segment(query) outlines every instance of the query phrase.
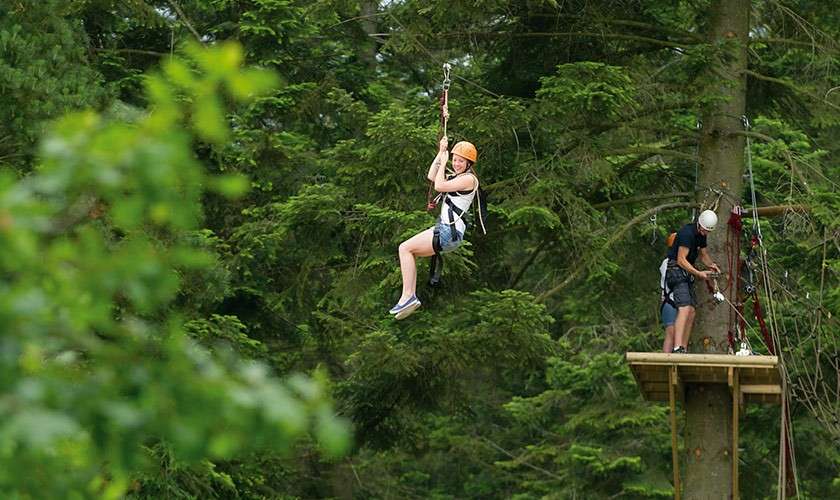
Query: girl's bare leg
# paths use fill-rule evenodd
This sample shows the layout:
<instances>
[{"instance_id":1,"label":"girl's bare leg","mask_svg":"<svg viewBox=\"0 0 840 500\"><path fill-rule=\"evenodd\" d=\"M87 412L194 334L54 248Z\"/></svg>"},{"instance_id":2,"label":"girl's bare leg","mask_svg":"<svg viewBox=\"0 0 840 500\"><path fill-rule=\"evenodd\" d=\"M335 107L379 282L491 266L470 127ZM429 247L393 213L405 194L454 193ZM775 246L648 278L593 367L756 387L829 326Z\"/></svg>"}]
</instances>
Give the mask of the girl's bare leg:
<instances>
[{"instance_id":1,"label":"girl's bare leg","mask_svg":"<svg viewBox=\"0 0 840 500\"><path fill-rule=\"evenodd\" d=\"M694 311L694 306L682 306L678 308L678 312L675 324L674 347L686 347L691 328L690 322L693 323Z\"/></svg>"},{"instance_id":2,"label":"girl's bare leg","mask_svg":"<svg viewBox=\"0 0 840 500\"><path fill-rule=\"evenodd\" d=\"M423 231L403 242L399 247L399 256L403 283L402 294L398 302L402 304L416 293L416 277L417 275L415 257L427 257L434 254L434 250L432 245L433 233L433 228Z\"/></svg>"},{"instance_id":3,"label":"girl's bare leg","mask_svg":"<svg viewBox=\"0 0 840 500\"><path fill-rule=\"evenodd\" d=\"M675 328L673 324L672 324L665 327L665 336L663 344L663 353L671 353L674 346L674 334Z\"/></svg>"},{"instance_id":4,"label":"girl's bare leg","mask_svg":"<svg viewBox=\"0 0 840 500\"><path fill-rule=\"evenodd\" d=\"M689 312L689 316L687 319L683 336L683 342L681 345L687 349L696 315L696 310L693 306Z\"/></svg>"}]
</instances>

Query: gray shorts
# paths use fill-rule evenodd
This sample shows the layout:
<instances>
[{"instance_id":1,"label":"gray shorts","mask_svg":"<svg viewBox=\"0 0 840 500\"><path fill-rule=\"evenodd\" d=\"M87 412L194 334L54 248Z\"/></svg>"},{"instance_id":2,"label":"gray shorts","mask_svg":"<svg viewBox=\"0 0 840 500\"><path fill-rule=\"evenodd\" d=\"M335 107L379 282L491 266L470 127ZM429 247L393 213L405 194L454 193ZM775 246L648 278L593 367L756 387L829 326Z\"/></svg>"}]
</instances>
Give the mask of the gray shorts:
<instances>
[{"instance_id":1,"label":"gray shorts","mask_svg":"<svg viewBox=\"0 0 840 500\"><path fill-rule=\"evenodd\" d=\"M666 282L673 296L673 300L677 308L687 306L696 306L696 299L694 287L694 281L690 275L684 269L677 267L669 267L666 272Z\"/></svg>"}]
</instances>

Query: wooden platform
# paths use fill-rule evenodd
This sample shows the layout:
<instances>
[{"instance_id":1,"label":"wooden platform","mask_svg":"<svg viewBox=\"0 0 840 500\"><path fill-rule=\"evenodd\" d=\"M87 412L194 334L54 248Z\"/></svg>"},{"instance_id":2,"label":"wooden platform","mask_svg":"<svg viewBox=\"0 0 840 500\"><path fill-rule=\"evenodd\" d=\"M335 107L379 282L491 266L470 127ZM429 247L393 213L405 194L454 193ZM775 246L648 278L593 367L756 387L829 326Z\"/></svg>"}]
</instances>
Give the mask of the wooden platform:
<instances>
[{"instance_id":1,"label":"wooden platform","mask_svg":"<svg viewBox=\"0 0 840 500\"><path fill-rule=\"evenodd\" d=\"M669 373L673 370L676 377L677 392L680 396L685 383L722 383L733 387L733 380L736 370L739 380L741 403L779 404L781 400L781 382L777 356L744 356L709 354L678 354L639 352L627 352L626 358L645 400L669 402Z\"/></svg>"},{"instance_id":2,"label":"wooden platform","mask_svg":"<svg viewBox=\"0 0 840 500\"><path fill-rule=\"evenodd\" d=\"M669 403L672 450L672 463L674 479L674 499L681 500L681 484L677 432L676 401L684 398L685 384L703 383L728 385L732 399L732 500L739 500L739 421L743 405L747 403L759 403L780 404L782 399L781 379L776 356L744 356L709 354L680 354L637 352L627 352L626 358L644 398L650 401L664 401Z\"/></svg>"}]
</instances>

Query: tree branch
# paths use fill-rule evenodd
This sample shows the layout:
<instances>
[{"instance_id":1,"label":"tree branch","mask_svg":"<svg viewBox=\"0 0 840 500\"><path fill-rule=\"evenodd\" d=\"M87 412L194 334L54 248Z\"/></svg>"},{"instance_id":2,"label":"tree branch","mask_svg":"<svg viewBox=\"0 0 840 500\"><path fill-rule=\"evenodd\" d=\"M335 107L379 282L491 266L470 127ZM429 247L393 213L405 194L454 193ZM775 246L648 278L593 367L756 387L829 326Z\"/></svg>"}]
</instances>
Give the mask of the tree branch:
<instances>
[{"instance_id":1,"label":"tree branch","mask_svg":"<svg viewBox=\"0 0 840 500\"><path fill-rule=\"evenodd\" d=\"M123 48L104 48L90 47L95 52L108 52L125 53L132 54L147 55L157 57L164 57L170 55L165 53L155 51L139 49Z\"/></svg>"},{"instance_id":2,"label":"tree branch","mask_svg":"<svg viewBox=\"0 0 840 500\"><path fill-rule=\"evenodd\" d=\"M623 149L615 150L610 152L618 155L631 154L649 154L674 157L684 159L692 162L697 160L695 155L667 149L649 146L633 146Z\"/></svg>"},{"instance_id":3,"label":"tree branch","mask_svg":"<svg viewBox=\"0 0 840 500\"><path fill-rule=\"evenodd\" d=\"M691 196L695 193L689 192L674 192L672 193L666 193L650 195L644 195L603 202L591 205L591 207L595 209L610 208L614 206L639 202L644 201L672 198L686 198Z\"/></svg>"},{"instance_id":4,"label":"tree branch","mask_svg":"<svg viewBox=\"0 0 840 500\"><path fill-rule=\"evenodd\" d=\"M758 132L741 130L737 130L729 133L731 135L735 135L757 139L767 142L772 142L778 139Z\"/></svg>"},{"instance_id":5,"label":"tree branch","mask_svg":"<svg viewBox=\"0 0 840 500\"><path fill-rule=\"evenodd\" d=\"M185 25L188 29L194 36L199 43L204 44L202 38L193 26L178 4L173 0L167 0L168 4L174 9L178 17Z\"/></svg>"},{"instance_id":6,"label":"tree branch","mask_svg":"<svg viewBox=\"0 0 840 500\"><path fill-rule=\"evenodd\" d=\"M529 17L539 17L555 19L555 18L570 19L575 19L605 24L638 28L687 38L701 43L705 41L703 37L699 34L667 27L665 26L653 24L633 20L600 18L593 18L589 16L566 14L529 14Z\"/></svg>"},{"instance_id":7,"label":"tree branch","mask_svg":"<svg viewBox=\"0 0 840 500\"><path fill-rule=\"evenodd\" d=\"M676 42L641 36L624 34L580 31L574 32L535 32L517 33L500 31L498 32L451 32L436 34L434 38L452 38L457 37L480 38L549 38L572 37L586 37L610 39L621 39L653 44L669 48L681 48L694 43L690 42ZM390 37L396 35L393 33L373 33L367 36L376 37Z\"/></svg>"},{"instance_id":8,"label":"tree branch","mask_svg":"<svg viewBox=\"0 0 840 500\"><path fill-rule=\"evenodd\" d=\"M761 74L748 69L744 69L743 73L757 79L774 83L784 86L800 94L807 96L814 100L829 106L837 110L840 110L840 106L834 104L819 96L805 90L799 87L794 83L790 81Z\"/></svg>"},{"instance_id":9,"label":"tree branch","mask_svg":"<svg viewBox=\"0 0 840 500\"><path fill-rule=\"evenodd\" d=\"M586 261L581 261L576 264L568 275L560 284L538 296L536 302L543 302L550 297L558 293L570 284L595 260L600 257L614 244L619 240L634 226L646 220L653 214L662 211L678 208L697 207L699 203L693 202L676 202L656 206L636 216L614 233L612 237Z\"/></svg>"},{"instance_id":10,"label":"tree branch","mask_svg":"<svg viewBox=\"0 0 840 500\"><path fill-rule=\"evenodd\" d=\"M836 48L831 47L812 42L805 41L786 38L772 37L766 38L751 38L749 43L769 43L793 45L820 49L829 52L836 52Z\"/></svg>"},{"instance_id":11,"label":"tree branch","mask_svg":"<svg viewBox=\"0 0 840 500\"><path fill-rule=\"evenodd\" d=\"M484 436L478 436L478 438L484 441L498 451L506 455L517 462L536 471L558 480L563 480L562 477L538 466L531 464L523 459L522 457L517 457Z\"/></svg>"},{"instance_id":12,"label":"tree branch","mask_svg":"<svg viewBox=\"0 0 840 500\"><path fill-rule=\"evenodd\" d=\"M782 205L758 207L755 211L759 217L775 217L780 215L784 215L788 212L794 212L805 213L810 211L809 206L798 204L800 205ZM744 212L742 216L746 218L752 218L753 214L753 210L752 207L744 207Z\"/></svg>"},{"instance_id":13,"label":"tree branch","mask_svg":"<svg viewBox=\"0 0 840 500\"><path fill-rule=\"evenodd\" d=\"M552 242L548 239L544 239L530 255L519 271L511 280L507 288L513 289L521 279L528 268L533 264L536 259L545 249Z\"/></svg>"}]
</instances>

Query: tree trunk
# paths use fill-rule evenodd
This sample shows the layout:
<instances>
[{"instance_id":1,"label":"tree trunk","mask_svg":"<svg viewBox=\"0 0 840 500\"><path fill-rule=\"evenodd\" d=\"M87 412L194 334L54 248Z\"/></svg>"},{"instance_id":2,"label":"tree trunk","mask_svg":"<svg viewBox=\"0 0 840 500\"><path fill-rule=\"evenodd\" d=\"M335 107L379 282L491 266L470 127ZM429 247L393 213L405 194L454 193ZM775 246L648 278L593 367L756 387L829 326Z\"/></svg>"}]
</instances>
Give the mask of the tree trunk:
<instances>
[{"instance_id":1,"label":"tree trunk","mask_svg":"<svg viewBox=\"0 0 840 500\"><path fill-rule=\"evenodd\" d=\"M743 186L745 140L743 134L732 134L744 129L740 118L745 113L747 52L750 6L749 0L712 0L707 29L710 43L720 48L719 56L708 66L706 97L713 97L709 106L702 111L702 130L699 148L701 169L698 182L701 189L711 188L724 193L722 197L709 190L700 193L698 201L710 205L717 201L718 228L708 236L708 252L724 273L735 273L738 269L727 269L726 246L727 222L735 200L739 200ZM685 396L686 436L685 484L684 499L732 498L732 401L727 385L693 384L687 387ZM726 353L728 349L728 305L713 306L704 282L698 280L696 284L698 305L690 352Z\"/></svg>"}]
</instances>

